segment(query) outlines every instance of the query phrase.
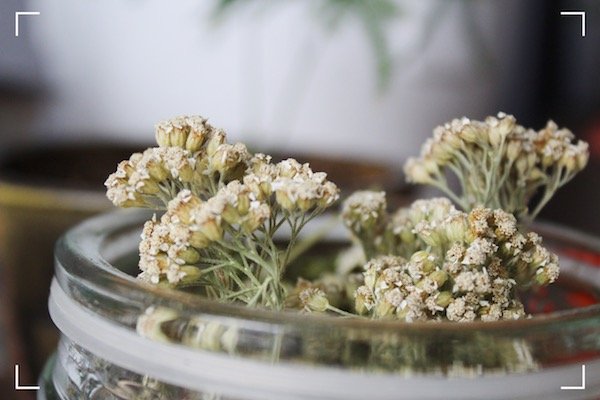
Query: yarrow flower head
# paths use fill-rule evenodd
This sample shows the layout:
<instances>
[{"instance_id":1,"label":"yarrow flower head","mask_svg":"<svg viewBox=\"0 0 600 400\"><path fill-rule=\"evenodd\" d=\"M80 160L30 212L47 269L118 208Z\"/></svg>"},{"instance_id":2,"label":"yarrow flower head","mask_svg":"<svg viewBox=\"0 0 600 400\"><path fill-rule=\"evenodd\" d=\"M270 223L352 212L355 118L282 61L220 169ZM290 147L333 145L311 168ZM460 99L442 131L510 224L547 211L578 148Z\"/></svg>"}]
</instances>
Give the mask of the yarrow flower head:
<instances>
[{"instance_id":1,"label":"yarrow flower head","mask_svg":"<svg viewBox=\"0 0 600 400\"><path fill-rule=\"evenodd\" d=\"M259 304L276 308L282 307L286 296L286 290L282 281L283 272L295 243L291 241L283 252L274 241L274 234L284 223L288 225L294 239L308 221L332 205L339 197L338 187L328 180L325 173L312 171L308 164L301 164L292 158L273 165L271 157L261 154L252 155L242 143L229 144L223 131L208 124L206 119L198 116L182 116L158 123L156 127L156 138L159 146L133 155L118 165L117 170L106 181L108 198L116 205L123 207L144 207L167 210L157 221L156 216L144 226L140 247L140 278L149 282L173 285L206 287L206 295L229 301L241 301L253 306Z\"/></svg>"},{"instance_id":2,"label":"yarrow flower head","mask_svg":"<svg viewBox=\"0 0 600 400\"><path fill-rule=\"evenodd\" d=\"M291 158L275 163L269 155L251 153L243 143L228 144L224 131L213 127L201 116L181 116L156 125L157 146L135 154L119 164L106 182L108 198L120 207L147 207L163 212L145 223L139 247L139 278L150 283L173 288L186 288L209 298L274 309L293 308L306 312L393 319L404 321L489 321L524 318L526 313L517 293L554 282L559 276L558 257L543 246L540 235L524 232L519 220L534 218L553 193L586 165L588 157L587 143L574 141L573 133L550 122L538 132L518 126L514 117L503 114L480 121L456 119L435 129L432 137L424 145L419 158L408 159L404 169L411 182L431 184L451 196L416 201L393 212L388 212L385 191L357 191L343 202L340 216L354 239L354 250L339 258L339 269L321 274L312 282L299 277L295 286L286 282L286 269L302 247L296 243L305 224L338 201L339 189L325 175ZM454 171L463 192L457 194L447 186L446 171ZM146 328L161 337L149 315L140 319ZM290 231L288 244L274 238L281 227ZM541 199L530 212L528 201L541 188Z\"/></svg>"},{"instance_id":3,"label":"yarrow flower head","mask_svg":"<svg viewBox=\"0 0 600 400\"><path fill-rule=\"evenodd\" d=\"M167 148L150 148L141 153L134 153L129 160L123 161L117 166L117 171L109 176L105 183L108 197L114 204L120 207L157 207L162 200L169 198L172 194L171 185L175 184L182 187L192 181L196 161L189 151L175 147Z\"/></svg>"},{"instance_id":4,"label":"yarrow flower head","mask_svg":"<svg viewBox=\"0 0 600 400\"><path fill-rule=\"evenodd\" d=\"M342 207L342 217L345 225L349 227L353 233L360 235L364 232L368 232L379 229L384 224L387 213L387 208L385 192L363 191L357 191L345 200Z\"/></svg>"},{"instance_id":5,"label":"yarrow flower head","mask_svg":"<svg viewBox=\"0 0 600 400\"><path fill-rule=\"evenodd\" d=\"M507 211L527 220L533 220L558 189L572 179L587 164L589 156L588 144L582 141L574 142L574 135L567 129L560 129L552 120L538 132L519 126L513 116L499 113L497 117L490 116L483 121L476 121L465 118L457 119L436 128L432 137L423 145L420 157L407 159L404 169L408 182L432 185L443 191L467 211L478 205ZM461 191L456 193L448 186L445 171L452 171L459 180ZM534 207L529 202L540 189L543 193L540 200Z\"/></svg>"},{"instance_id":6,"label":"yarrow flower head","mask_svg":"<svg viewBox=\"0 0 600 400\"><path fill-rule=\"evenodd\" d=\"M439 288L443 286L448 278L446 273L435 265L435 257L424 253L420 253L408 261L398 256L380 256L369 261L365 266L364 277L364 285L357 289L355 295L355 309L361 314L368 314L376 318L397 318L410 322L441 318L441 313L447 305L446 299L447 295L440 292Z\"/></svg>"},{"instance_id":7,"label":"yarrow flower head","mask_svg":"<svg viewBox=\"0 0 600 400\"><path fill-rule=\"evenodd\" d=\"M155 132L156 140L160 147L178 147L189 151L193 153L201 150L205 143L214 137L224 136L224 133L208 124L207 119L199 116L182 116L159 122L155 127Z\"/></svg>"},{"instance_id":8,"label":"yarrow flower head","mask_svg":"<svg viewBox=\"0 0 600 400\"><path fill-rule=\"evenodd\" d=\"M275 167L276 175L271 184L271 189L275 194L276 200L280 207L289 212L298 210L306 212L316 207L322 208L331 206L339 197L339 190L334 184L326 180L326 174L321 172L315 173L311 170L308 164L301 164L292 158L279 162Z\"/></svg>"},{"instance_id":9,"label":"yarrow flower head","mask_svg":"<svg viewBox=\"0 0 600 400\"><path fill-rule=\"evenodd\" d=\"M525 316L523 307L516 295L516 289L548 285L558 278L558 258L541 245L540 237L532 233L523 234L518 230L516 217L504 211L478 207L467 213L457 210L448 199L435 198L427 200L417 200L410 207L401 209L388 218L379 253L364 265L364 284L355 291L355 307L357 312L377 318L398 318L408 321L446 319L453 321L489 320L520 318Z\"/></svg>"},{"instance_id":10,"label":"yarrow flower head","mask_svg":"<svg viewBox=\"0 0 600 400\"><path fill-rule=\"evenodd\" d=\"M140 278L149 282L158 284L163 276L168 282L176 283L183 279L188 273L197 273L197 268L192 265L199 261L200 255L192 246L190 242L190 232L185 229L177 229L177 225L168 222L166 218L160 222L153 220L146 222L141 236L142 240L139 247L140 255L139 265L141 270Z\"/></svg>"}]
</instances>

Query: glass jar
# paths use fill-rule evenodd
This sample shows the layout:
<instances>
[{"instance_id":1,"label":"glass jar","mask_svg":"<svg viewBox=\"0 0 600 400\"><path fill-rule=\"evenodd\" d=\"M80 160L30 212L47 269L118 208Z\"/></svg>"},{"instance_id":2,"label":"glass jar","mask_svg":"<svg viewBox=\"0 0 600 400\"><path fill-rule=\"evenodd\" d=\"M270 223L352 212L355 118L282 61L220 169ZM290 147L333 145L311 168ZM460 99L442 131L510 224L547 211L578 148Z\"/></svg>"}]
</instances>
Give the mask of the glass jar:
<instances>
[{"instance_id":1,"label":"glass jar","mask_svg":"<svg viewBox=\"0 0 600 400\"><path fill-rule=\"evenodd\" d=\"M94 218L71 230L59 242L56 249L56 273L49 302L50 314L63 335L56 355L43 379L44 398L71 399L236 399L341 399L520 399L524 398L571 399L599 398L600 392L600 307L598 293L600 286L600 268L592 266L600 260L600 241L576 232L547 225L537 225L534 229L545 237L545 243L560 255L562 274L552 299L558 295L571 300L569 304L549 303L549 296L526 299L532 313L553 306L554 311L515 321L456 323L449 322L405 323L394 321L355 319L253 309L213 301L189 294L153 286L135 279L137 247L142 224L150 216L143 212L119 212ZM582 389L561 389L561 386L586 386Z\"/></svg>"}]
</instances>

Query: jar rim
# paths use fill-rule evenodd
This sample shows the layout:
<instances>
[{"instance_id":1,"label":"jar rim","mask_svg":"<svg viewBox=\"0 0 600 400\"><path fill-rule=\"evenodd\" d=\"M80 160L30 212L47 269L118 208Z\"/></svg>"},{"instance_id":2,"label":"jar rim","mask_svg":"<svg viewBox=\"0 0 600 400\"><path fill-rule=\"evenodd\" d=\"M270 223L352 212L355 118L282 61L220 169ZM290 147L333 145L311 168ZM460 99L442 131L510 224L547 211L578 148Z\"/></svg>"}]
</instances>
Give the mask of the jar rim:
<instances>
[{"instance_id":1,"label":"jar rim","mask_svg":"<svg viewBox=\"0 0 600 400\"><path fill-rule=\"evenodd\" d=\"M120 257L132 254L138 243L142 225L152 215L143 211L121 211L92 218L71 230L58 242L56 250L56 273L49 302L51 316L62 333L65 346L73 345L110 364L187 390L200 391L221 390L222 394L247 398L308 399L389 399L439 396L442 391L446 398L459 399L488 397L497 398L526 393L533 397L562 398L563 393L555 383L576 374L583 362L593 369L600 367L600 346L597 340L600 329L600 304L517 321L457 323L453 322L419 323L344 318L251 308L214 301L191 294L158 287L141 281L119 269ZM596 239L557 227L543 227L554 237L571 241L600 254L600 242ZM585 278L600 288L600 269L574 263L568 267L574 275L594 274ZM600 376L591 375L587 383L591 392L600 388Z\"/></svg>"},{"instance_id":2,"label":"jar rim","mask_svg":"<svg viewBox=\"0 0 600 400\"><path fill-rule=\"evenodd\" d=\"M536 315L526 319L491 321L487 322L479 321L457 323L448 321L406 323L401 321L342 318L327 315L303 314L291 311L276 311L223 303L188 293L154 286L125 273L115 267L105 254L110 241L113 241L133 226L140 226L152 216L148 211L119 210L94 217L69 230L56 244L56 274L59 284L65 289L68 279L76 279L93 290L100 289L106 284L120 293L129 295L134 300L140 300L144 296L151 295L157 304L199 312L205 315L220 316L291 327L309 324L315 328L365 329L380 332L390 331L396 333L400 328L404 331L469 332L498 330L521 331L551 325L583 320L600 316L600 303L571 309ZM565 227L549 223L537 223L534 229L555 235L558 239L573 242L600 253L600 239ZM593 268L582 263L573 263L570 267L570 273L584 279L597 289L600 288L600 268Z\"/></svg>"},{"instance_id":3,"label":"jar rim","mask_svg":"<svg viewBox=\"0 0 600 400\"><path fill-rule=\"evenodd\" d=\"M368 398L381 400L427 398L444 393L444 399L503 399L509 397L564 398L554 385L565 377L577 376L581 370L581 366L571 364L538 371L533 374L514 374L507 377L495 374L479 377L476 382L470 376L446 379L440 374L416 376L410 373L400 380L396 373L382 373L366 374L362 371L350 371L318 365L311 368L302 365L265 363L250 359L238 359L219 354L152 341L92 316L76 304L62 289L55 280L52 285L49 305L50 314L69 340L61 342L61 346L68 346L71 341L108 361L137 374L148 375L163 382L204 393L216 393L248 399L284 399L288 400L321 399L337 399L356 400ZM600 383L598 376L590 376L587 382L588 388L594 392ZM591 370L600 367L600 359L587 361ZM95 331L93 336L88 334L89 329Z\"/></svg>"}]
</instances>

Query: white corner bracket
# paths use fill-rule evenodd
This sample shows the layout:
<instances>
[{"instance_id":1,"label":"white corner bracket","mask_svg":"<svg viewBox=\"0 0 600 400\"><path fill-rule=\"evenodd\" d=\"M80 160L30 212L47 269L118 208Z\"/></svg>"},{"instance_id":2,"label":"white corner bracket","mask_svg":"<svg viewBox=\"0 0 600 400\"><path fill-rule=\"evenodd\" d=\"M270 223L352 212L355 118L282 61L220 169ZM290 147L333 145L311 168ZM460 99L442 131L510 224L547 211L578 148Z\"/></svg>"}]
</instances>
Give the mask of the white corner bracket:
<instances>
[{"instance_id":1,"label":"white corner bracket","mask_svg":"<svg viewBox=\"0 0 600 400\"><path fill-rule=\"evenodd\" d=\"M584 37L586 36L586 12L584 11L561 11L560 15L563 16L580 16L581 18L581 36Z\"/></svg>"},{"instance_id":2,"label":"white corner bracket","mask_svg":"<svg viewBox=\"0 0 600 400\"><path fill-rule=\"evenodd\" d=\"M19 18L22 16L35 16L40 15L40 12L34 11L19 11L15 12L15 37L19 37Z\"/></svg>"},{"instance_id":3,"label":"white corner bracket","mask_svg":"<svg viewBox=\"0 0 600 400\"><path fill-rule=\"evenodd\" d=\"M25 386L20 384L19 380L19 365L15 363L15 368L14 370L15 374L14 376L15 390L19 391L32 390L38 390L41 388L38 386Z\"/></svg>"},{"instance_id":4,"label":"white corner bracket","mask_svg":"<svg viewBox=\"0 0 600 400\"><path fill-rule=\"evenodd\" d=\"M581 382L582 382L580 386L561 386L560 389L563 390L585 390L586 388L586 371L585 373L586 366L582 364L581 373Z\"/></svg>"}]
</instances>

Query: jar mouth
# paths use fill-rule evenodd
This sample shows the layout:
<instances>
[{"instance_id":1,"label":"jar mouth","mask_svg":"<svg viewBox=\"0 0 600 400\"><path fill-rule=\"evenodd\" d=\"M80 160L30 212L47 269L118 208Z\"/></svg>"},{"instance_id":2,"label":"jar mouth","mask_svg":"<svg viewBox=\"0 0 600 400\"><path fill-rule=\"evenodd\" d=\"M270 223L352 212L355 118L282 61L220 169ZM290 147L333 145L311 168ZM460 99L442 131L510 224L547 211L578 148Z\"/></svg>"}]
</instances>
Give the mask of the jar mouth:
<instances>
[{"instance_id":1,"label":"jar mouth","mask_svg":"<svg viewBox=\"0 0 600 400\"><path fill-rule=\"evenodd\" d=\"M200 392L221 388L224 395L245 395L240 398L315 399L387 399L423 397L436 398L443 392L448 399L506 398L510 391L525 390L537 399L539 390L551 395L543 398L564 398L554 383L577 374L583 362L591 368L600 368L600 305L596 304L515 321L414 323L302 314L288 311L272 311L222 303L187 293L157 287L139 280L119 260L136 252L143 223L152 217L148 211L120 211L93 218L72 229L60 239L56 248L56 272L49 303L51 316L62 333L62 341L71 350L88 352L92 358L138 374L139 379L148 376L178 387ZM539 225L536 231L563 244L572 243L600 255L598 240L558 227ZM565 267L569 275L585 279L595 288L600 287L600 270L580 262L567 262ZM592 374L587 381L591 391L600 388L599 378ZM488 397L489 386L499 389ZM245 394L259 389L255 397ZM332 240L341 239L334 234Z\"/></svg>"},{"instance_id":2,"label":"jar mouth","mask_svg":"<svg viewBox=\"0 0 600 400\"><path fill-rule=\"evenodd\" d=\"M149 376L162 382L199 393L216 393L238 399L283 399L288 400L329 399L361 400L365 398L383 400L421 398L438 398L442 392L444 398L459 400L474 399L537 398L560 399L565 394L557 391L554 383L561 382L566 378L579 375L581 367L572 363L527 374L512 374L508 376L493 374L479 377L475 381L473 376L457 376L447 380L440 372L425 375L405 373L402 380L396 373L351 371L319 365L308 368L304 365L265 363L250 359L238 359L195 349L188 349L164 343L153 342L92 316L76 305L54 280L50 300L50 311L58 326L65 331L68 338L62 338L58 352L60 368L67 368L74 355L121 373L129 378L134 374ZM588 389L595 391L600 382L593 374L588 381ZM596 359L587 362L590 371L600 367L600 362ZM94 336L88 334L87 330L94 330ZM88 374L96 372L87 370Z\"/></svg>"},{"instance_id":3,"label":"jar mouth","mask_svg":"<svg viewBox=\"0 0 600 400\"><path fill-rule=\"evenodd\" d=\"M150 212L137 210L121 210L92 218L67 232L57 243L56 252L57 267L56 274L58 282L64 289L74 279L94 290L104 291L109 289L128 298L133 303L142 302L147 304L149 295L155 304L198 313L285 326L303 326L307 324L316 329L365 329L380 332L415 331L456 332L497 331L525 331L551 325L560 324L600 317L600 303L558 311L536 314L530 318L515 320L456 322L445 321L408 323L400 321L355 319L315 314L302 314L291 311L275 311L232 304L227 304L195 295L155 286L139 280L115 266L114 262L136 249L143 222L152 217ZM554 241L564 245L571 243L594 254L600 254L600 239L563 227L547 223L538 223L532 228L544 236L549 235ZM561 255L561 273L586 283L591 289L600 293L600 266L596 267L588 263ZM339 241L342 236L334 232L330 239Z\"/></svg>"}]
</instances>

